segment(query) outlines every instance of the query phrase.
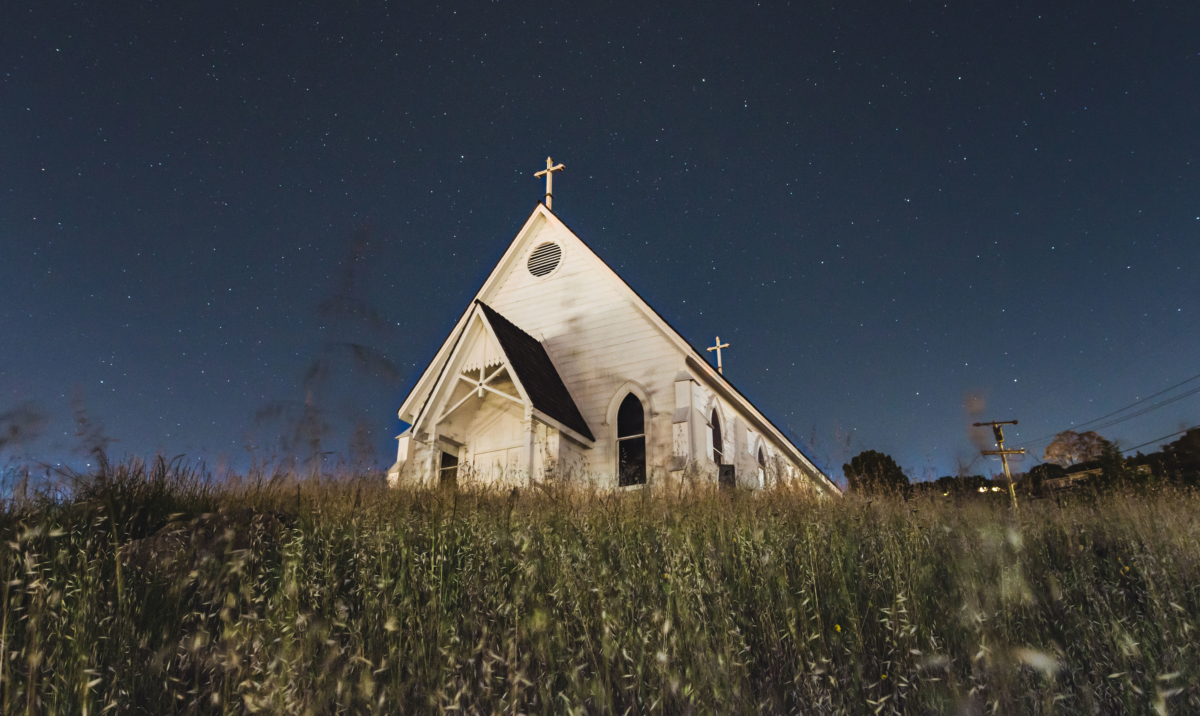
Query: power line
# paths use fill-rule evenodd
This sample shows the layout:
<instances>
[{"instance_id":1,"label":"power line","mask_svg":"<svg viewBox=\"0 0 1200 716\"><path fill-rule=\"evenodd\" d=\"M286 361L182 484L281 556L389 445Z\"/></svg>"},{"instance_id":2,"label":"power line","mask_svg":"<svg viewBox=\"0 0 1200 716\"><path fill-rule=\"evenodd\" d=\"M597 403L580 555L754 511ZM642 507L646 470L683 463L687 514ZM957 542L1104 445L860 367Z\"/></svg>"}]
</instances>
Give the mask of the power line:
<instances>
[{"instance_id":1,"label":"power line","mask_svg":"<svg viewBox=\"0 0 1200 716\"><path fill-rule=\"evenodd\" d=\"M1136 446L1121 451L1123 454L1158 442L1167 438L1184 433L1194 429L1200 428L1200 424L1186 429L1175 432Z\"/></svg>"},{"instance_id":2,"label":"power line","mask_svg":"<svg viewBox=\"0 0 1200 716\"><path fill-rule=\"evenodd\" d=\"M1166 317L1152 325L1143 327L1132 340L1126 341L1124 345L1136 348L1133 357L1111 373L1119 373L1143 358L1157 355L1157 350L1187 335L1187 329L1196 324L1200 324L1200 315L1185 317L1183 325L1179 326L1164 339L1155 343L1151 347L1138 349L1134 345L1152 331L1168 326L1175 320L1174 316ZM1071 374L1077 377L1088 373L1102 364L1119 359L1119 355L1109 353L1096 356L1085 366L1077 369ZM1058 395L1064 395L1070 381L1060 381L1046 392L1043 397Z\"/></svg>"},{"instance_id":3,"label":"power line","mask_svg":"<svg viewBox=\"0 0 1200 716\"><path fill-rule=\"evenodd\" d=\"M1195 380L1200 378L1200 373L1175 385L1144 398L1140 398L1129 405L1105 415L1082 424L1078 427L1082 427L1101 420L1124 411L1140 403L1164 394Z\"/></svg>"},{"instance_id":4,"label":"power line","mask_svg":"<svg viewBox=\"0 0 1200 716\"><path fill-rule=\"evenodd\" d=\"M1130 404L1107 414L1074 426L1073 429L1082 428L1125 411L1157 396L1161 395L1200 378L1200 373L1159 392L1137 400ZM1169 404L1174 401L1198 392L1194 390L1188 393L1178 396L1147 410L1098 427L1107 427L1122 421ZM1026 445L1033 445L1045 440L1054 438L1058 433L1054 433L1025 442Z\"/></svg>"},{"instance_id":5,"label":"power line","mask_svg":"<svg viewBox=\"0 0 1200 716\"><path fill-rule=\"evenodd\" d=\"M1099 429L1118 424L1161 408L1200 392L1200 388L1196 388L1189 391L1137 412L1124 417L1095 426L1094 429Z\"/></svg>"},{"instance_id":6,"label":"power line","mask_svg":"<svg viewBox=\"0 0 1200 716\"><path fill-rule=\"evenodd\" d=\"M1154 411L1178 401L1196 394L1200 392L1200 386L1187 392L1169 399L1160 403L1124 417L1098 425L1093 426L1093 430L1098 430L1113 426L1141 416ZM1045 440L1039 442L1050 442Z\"/></svg>"},{"instance_id":7,"label":"power line","mask_svg":"<svg viewBox=\"0 0 1200 716\"><path fill-rule=\"evenodd\" d=\"M1074 426L1076 428L1082 428L1107 418L1125 411L1139 404L1168 392L1188 383L1200 378L1200 373L1159 392L1137 400L1130 404L1107 414ZM1052 438L1058 433L1054 433L1028 442L1031 444L1036 443L1048 438Z\"/></svg>"}]
</instances>

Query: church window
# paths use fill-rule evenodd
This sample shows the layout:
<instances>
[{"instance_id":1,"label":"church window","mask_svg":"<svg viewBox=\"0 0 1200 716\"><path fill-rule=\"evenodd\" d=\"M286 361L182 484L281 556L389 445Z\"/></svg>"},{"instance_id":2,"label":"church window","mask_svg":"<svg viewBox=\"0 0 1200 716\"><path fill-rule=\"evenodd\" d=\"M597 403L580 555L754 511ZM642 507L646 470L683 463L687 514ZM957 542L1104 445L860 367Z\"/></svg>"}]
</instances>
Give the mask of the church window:
<instances>
[{"instance_id":1,"label":"church window","mask_svg":"<svg viewBox=\"0 0 1200 716\"><path fill-rule=\"evenodd\" d=\"M713 450L713 461L718 465L724 464L723 455L724 449L721 427L719 417L715 407L711 415L712 436Z\"/></svg>"},{"instance_id":2,"label":"church window","mask_svg":"<svg viewBox=\"0 0 1200 716\"><path fill-rule=\"evenodd\" d=\"M645 418L642 402L631 392L622 401L617 413L618 459L619 466L618 481L619 486L646 484L646 449Z\"/></svg>"},{"instance_id":3,"label":"church window","mask_svg":"<svg viewBox=\"0 0 1200 716\"><path fill-rule=\"evenodd\" d=\"M527 266L530 273L536 277L544 277L554 272L560 264L562 256L562 248L555 242L546 242L537 247L529 256Z\"/></svg>"},{"instance_id":4,"label":"church window","mask_svg":"<svg viewBox=\"0 0 1200 716\"><path fill-rule=\"evenodd\" d=\"M459 461L458 457L446 452L442 452L440 457L439 476L441 485L446 486L456 486L457 480Z\"/></svg>"},{"instance_id":5,"label":"church window","mask_svg":"<svg viewBox=\"0 0 1200 716\"><path fill-rule=\"evenodd\" d=\"M763 449L760 447L757 454L758 472L758 481L760 487L765 487L766 459Z\"/></svg>"}]
</instances>

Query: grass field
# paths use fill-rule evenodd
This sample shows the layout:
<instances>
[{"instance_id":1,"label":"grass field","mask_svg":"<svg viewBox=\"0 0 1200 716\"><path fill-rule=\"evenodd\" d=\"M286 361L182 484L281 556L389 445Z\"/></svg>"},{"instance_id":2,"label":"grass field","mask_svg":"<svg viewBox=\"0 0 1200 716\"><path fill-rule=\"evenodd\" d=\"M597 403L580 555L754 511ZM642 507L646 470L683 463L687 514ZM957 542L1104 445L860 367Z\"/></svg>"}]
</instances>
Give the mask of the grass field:
<instances>
[{"instance_id":1,"label":"grass field","mask_svg":"<svg viewBox=\"0 0 1200 716\"><path fill-rule=\"evenodd\" d=\"M1045 500L1011 509L982 503L837 499L814 502L800 494L600 493L533 489L520 492L388 490L367 477L318 482L257 475L220 487L187 468L129 462L75 485L56 498L8 505L3 517L0 701L5 713L520 713L1199 713L1200 496L1182 491L1063 504Z\"/></svg>"}]
</instances>

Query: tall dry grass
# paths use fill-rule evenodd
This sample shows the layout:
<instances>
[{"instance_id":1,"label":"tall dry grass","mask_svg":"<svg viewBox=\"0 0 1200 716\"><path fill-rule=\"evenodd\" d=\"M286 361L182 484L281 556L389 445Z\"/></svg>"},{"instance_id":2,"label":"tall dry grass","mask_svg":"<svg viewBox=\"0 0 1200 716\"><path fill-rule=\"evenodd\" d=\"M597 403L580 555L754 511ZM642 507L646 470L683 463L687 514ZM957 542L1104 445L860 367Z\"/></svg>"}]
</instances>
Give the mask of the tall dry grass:
<instances>
[{"instance_id":1,"label":"tall dry grass","mask_svg":"<svg viewBox=\"0 0 1200 716\"><path fill-rule=\"evenodd\" d=\"M1019 513L978 503L818 501L784 491L755 494L588 493L560 488L520 492L389 490L366 478L319 483L261 474L225 487L181 466L128 462L81 481L58 499L9 506L3 516L0 702L5 713L429 713L433 712L524 713L1195 713L1200 711L1196 628L1200 625L1200 496L1176 492L1068 504L1026 503Z\"/></svg>"}]
</instances>

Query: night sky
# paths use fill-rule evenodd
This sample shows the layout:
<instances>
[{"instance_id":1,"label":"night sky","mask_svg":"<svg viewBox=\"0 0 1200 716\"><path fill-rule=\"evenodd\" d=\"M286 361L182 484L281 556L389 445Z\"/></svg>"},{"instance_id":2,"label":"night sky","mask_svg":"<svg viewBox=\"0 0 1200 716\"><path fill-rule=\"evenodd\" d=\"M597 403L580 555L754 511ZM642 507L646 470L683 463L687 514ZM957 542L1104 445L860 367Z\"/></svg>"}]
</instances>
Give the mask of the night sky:
<instances>
[{"instance_id":1,"label":"night sky","mask_svg":"<svg viewBox=\"0 0 1200 716\"><path fill-rule=\"evenodd\" d=\"M10 448L4 459L79 460L72 402L102 424L116 455L182 455L217 466L282 455L314 360L327 359L310 401L330 430L321 449L345 456L360 422L381 467L393 461L398 405L534 207L545 186L534 176L549 155L567 166L555 179L555 212L697 348L721 335L728 377L837 478L847 458L866 448L890 453L917 477L999 468L978 458L969 421L1019 419L1009 443L1041 452L1051 435L1140 401L1099 426L1200 387L1200 379L1148 398L1200 373L1200 10L1195 2L1009 3L516 3L72 3L4 2L0 27L0 413L24 404L47 416L39 439ZM1200 393L1099 430L1129 448L1200 422ZM347 343L378 349L398 374L354 360ZM329 309L335 298L378 311L380 322Z\"/></svg>"}]
</instances>

